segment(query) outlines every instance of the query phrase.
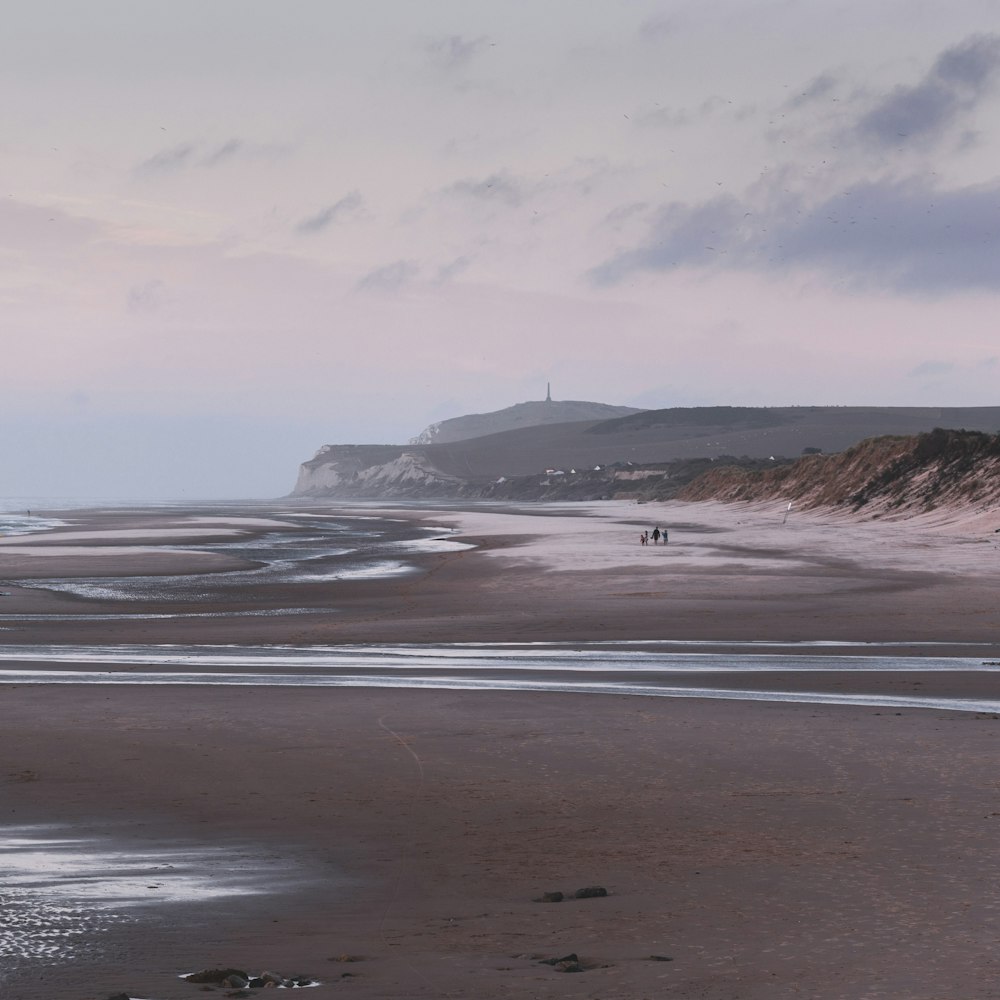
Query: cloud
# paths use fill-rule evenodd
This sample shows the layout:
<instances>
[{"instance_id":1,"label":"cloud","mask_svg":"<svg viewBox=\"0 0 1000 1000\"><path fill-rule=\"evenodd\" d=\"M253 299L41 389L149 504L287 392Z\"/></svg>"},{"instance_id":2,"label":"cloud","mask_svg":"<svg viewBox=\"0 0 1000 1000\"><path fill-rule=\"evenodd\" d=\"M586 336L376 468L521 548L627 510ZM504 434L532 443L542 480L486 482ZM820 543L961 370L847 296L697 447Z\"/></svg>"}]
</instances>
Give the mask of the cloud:
<instances>
[{"instance_id":1,"label":"cloud","mask_svg":"<svg viewBox=\"0 0 1000 1000\"><path fill-rule=\"evenodd\" d=\"M1000 67L1000 35L975 35L942 53L922 80L913 86L899 86L881 100L858 121L855 133L863 140L878 146L898 145L901 138L931 142L945 135L961 113L970 111L988 91Z\"/></svg>"},{"instance_id":2,"label":"cloud","mask_svg":"<svg viewBox=\"0 0 1000 1000\"><path fill-rule=\"evenodd\" d=\"M665 106L642 112L633 116L633 122L637 127L656 128L672 128L704 123L712 117L723 116L740 122L755 113L756 107L751 104L738 104L732 99L717 95L712 95L702 101L696 106L689 109Z\"/></svg>"},{"instance_id":3,"label":"cloud","mask_svg":"<svg viewBox=\"0 0 1000 1000\"><path fill-rule=\"evenodd\" d=\"M363 213L364 201L359 191L355 190L349 193L333 204L299 222L295 228L297 232L305 234L313 234L323 231L333 224L348 219L357 217Z\"/></svg>"},{"instance_id":4,"label":"cloud","mask_svg":"<svg viewBox=\"0 0 1000 1000\"><path fill-rule=\"evenodd\" d=\"M528 194L526 184L505 172L497 172L479 180L467 179L456 181L441 192L446 195L454 195L492 202L501 202L511 207L522 205Z\"/></svg>"},{"instance_id":5,"label":"cloud","mask_svg":"<svg viewBox=\"0 0 1000 1000\"><path fill-rule=\"evenodd\" d=\"M695 205L675 203L658 210L642 243L616 254L589 272L589 281L598 286L613 285L640 272L665 272L681 268L704 268L782 273L798 269L815 269L859 288L881 288L909 294L947 293L970 290L1000 291L1000 270L994 265L1000 254L1000 182L950 191L935 189L922 180L881 180L856 184L849 190L811 204L799 196L773 190L762 192L758 202L723 195Z\"/></svg>"},{"instance_id":6,"label":"cloud","mask_svg":"<svg viewBox=\"0 0 1000 1000\"><path fill-rule=\"evenodd\" d=\"M245 145L242 140L234 138L229 140L218 147L202 159L202 164L210 167L215 166L232 158L239 154L243 150Z\"/></svg>"},{"instance_id":7,"label":"cloud","mask_svg":"<svg viewBox=\"0 0 1000 1000\"><path fill-rule=\"evenodd\" d=\"M954 371L955 366L952 362L932 361L925 361L912 369L909 373L910 376L917 377L923 377L931 375L939 375L948 374Z\"/></svg>"},{"instance_id":8,"label":"cloud","mask_svg":"<svg viewBox=\"0 0 1000 1000\"><path fill-rule=\"evenodd\" d=\"M605 217L602 224L614 227L618 227L623 223L631 220L638 216L642 216L648 211L650 207L648 203L643 201L637 201L618 206L610 211Z\"/></svg>"},{"instance_id":9,"label":"cloud","mask_svg":"<svg viewBox=\"0 0 1000 1000\"><path fill-rule=\"evenodd\" d=\"M471 258L463 255L456 258L440 267L435 277L436 284L445 284L449 282L469 268L472 262Z\"/></svg>"},{"instance_id":10,"label":"cloud","mask_svg":"<svg viewBox=\"0 0 1000 1000\"><path fill-rule=\"evenodd\" d=\"M377 293L393 293L398 291L412 280L419 272L420 268L415 262L408 260L400 260L376 269L370 272L357 282L355 289L362 292Z\"/></svg>"},{"instance_id":11,"label":"cloud","mask_svg":"<svg viewBox=\"0 0 1000 1000\"><path fill-rule=\"evenodd\" d=\"M951 191L935 190L924 181L875 181L857 186L852 191L827 200L793 222L787 219L778 234L783 244L782 257L797 264L814 264L831 270L861 286L880 286L913 293L942 292L978 289L1000 291L1000 272L995 265L1000 245L1000 183Z\"/></svg>"},{"instance_id":12,"label":"cloud","mask_svg":"<svg viewBox=\"0 0 1000 1000\"><path fill-rule=\"evenodd\" d=\"M943 80L976 93L981 93L995 74L1000 60L1000 36L979 34L971 37L958 45L947 50L939 57L932 72Z\"/></svg>"},{"instance_id":13,"label":"cloud","mask_svg":"<svg viewBox=\"0 0 1000 1000\"><path fill-rule=\"evenodd\" d=\"M164 173L176 171L190 163L197 147L192 143L183 143L162 150L141 163L136 168L136 173L149 174Z\"/></svg>"},{"instance_id":14,"label":"cloud","mask_svg":"<svg viewBox=\"0 0 1000 1000\"><path fill-rule=\"evenodd\" d=\"M589 277L598 286L617 284L631 274L644 271L668 271L679 267L702 266L713 261L708 255L723 252L732 244L744 206L732 196L725 195L691 206L676 202L656 212L645 242L634 249L622 252L592 270Z\"/></svg>"},{"instance_id":15,"label":"cloud","mask_svg":"<svg viewBox=\"0 0 1000 1000\"><path fill-rule=\"evenodd\" d=\"M466 68L474 58L493 44L486 35L470 39L460 35L449 35L432 39L426 43L425 50L438 68L446 72L455 72Z\"/></svg>"},{"instance_id":16,"label":"cloud","mask_svg":"<svg viewBox=\"0 0 1000 1000\"><path fill-rule=\"evenodd\" d=\"M212 168L236 160L248 160L277 157L287 152L290 147L277 143L258 143L234 137L218 144L209 145L186 142L161 150L138 165L134 171L139 174L153 174L174 172L191 167Z\"/></svg>"},{"instance_id":17,"label":"cloud","mask_svg":"<svg viewBox=\"0 0 1000 1000\"><path fill-rule=\"evenodd\" d=\"M787 108L797 109L827 97L834 91L838 82L834 76L828 73L823 73L812 79L801 92L788 100L785 105Z\"/></svg>"},{"instance_id":18,"label":"cloud","mask_svg":"<svg viewBox=\"0 0 1000 1000\"><path fill-rule=\"evenodd\" d=\"M199 160L198 165L204 167L211 168L235 159L246 160L271 159L287 154L291 147L286 144L270 142L266 143L254 142L234 137L211 149Z\"/></svg>"}]
</instances>

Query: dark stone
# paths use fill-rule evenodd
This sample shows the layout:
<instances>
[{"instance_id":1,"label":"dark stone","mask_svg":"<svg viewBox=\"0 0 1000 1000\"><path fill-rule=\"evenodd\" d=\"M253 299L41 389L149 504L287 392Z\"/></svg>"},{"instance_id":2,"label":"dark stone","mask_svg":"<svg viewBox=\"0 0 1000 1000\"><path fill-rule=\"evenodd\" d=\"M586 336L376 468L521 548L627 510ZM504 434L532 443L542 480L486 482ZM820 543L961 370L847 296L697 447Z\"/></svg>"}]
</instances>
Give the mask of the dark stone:
<instances>
[{"instance_id":1,"label":"dark stone","mask_svg":"<svg viewBox=\"0 0 1000 1000\"><path fill-rule=\"evenodd\" d=\"M671 957L660 955L654 955L649 955L649 960L653 961L662 962L668 962L673 961L673 958Z\"/></svg>"},{"instance_id":2,"label":"dark stone","mask_svg":"<svg viewBox=\"0 0 1000 1000\"><path fill-rule=\"evenodd\" d=\"M564 961L558 963L555 967L557 971L567 973L574 973L583 972L584 970L583 966L578 962L574 961Z\"/></svg>"},{"instance_id":3,"label":"dark stone","mask_svg":"<svg viewBox=\"0 0 1000 1000\"><path fill-rule=\"evenodd\" d=\"M561 957L541 960L540 964L547 964L552 966L556 966L562 963L578 963L579 959L575 952Z\"/></svg>"},{"instance_id":4,"label":"dark stone","mask_svg":"<svg viewBox=\"0 0 1000 1000\"><path fill-rule=\"evenodd\" d=\"M564 897L563 893L559 891L552 892L545 892L541 898L541 902L558 902L563 901Z\"/></svg>"},{"instance_id":5,"label":"dark stone","mask_svg":"<svg viewBox=\"0 0 1000 1000\"><path fill-rule=\"evenodd\" d=\"M577 890L575 894L575 898L580 899L587 898L606 897L608 894L606 888L598 886L592 886L583 888Z\"/></svg>"},{"instance_id":6,"label":"dark stone","mask_svg":"<svg viewBox=\"0 0 1000 1000\"><path fill-rule=\"evenodd\" d=\"M198 972L187 975L182 978L191 983L210 983L220 985L231 976L234 975L241 977L247 983L250 978L248 974L242 970L231 968L226 969L202 970Z\"/></svg>"},{"instance_id":7,"label":"dark stone","mask_svg":"<svg viewBox=\"0 0 1000 1000\"><path fill-rule=\"evenodd\" d=\"M207 969L181 977L189 982L212 984L217 987L229 988L234 991L226 994L228 996L251 996L245 990L269 987L282 987L287 988L317 985L316 980L304 975L300 975L288 978L272 972L265 971L257 975L250 975L242 970L227 968L225 969ZM129 1000L128 994L120 994L108 1000ZM208 991L213 986L202 986Z\"/></svg>"}]
</instances>

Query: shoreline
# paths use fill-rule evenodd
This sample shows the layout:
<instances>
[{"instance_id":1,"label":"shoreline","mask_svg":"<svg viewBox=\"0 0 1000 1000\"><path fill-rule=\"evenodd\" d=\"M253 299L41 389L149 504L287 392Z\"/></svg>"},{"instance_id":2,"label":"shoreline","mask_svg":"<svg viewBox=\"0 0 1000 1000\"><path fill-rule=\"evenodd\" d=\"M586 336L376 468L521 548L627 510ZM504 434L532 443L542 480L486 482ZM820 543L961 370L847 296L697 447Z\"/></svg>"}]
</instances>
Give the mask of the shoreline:
<instances>
[{"instance_id":1,"label":"shoreline","mask_svg":"<svg viewBox=\"0 0 1000 1000\"><path fill-rule=\"evenodd\" d=\"M306 620L239 622L239 641L320 644L376 641L423 642L531 640L647 640L789 641L828 640L993 642L1000 631L1000 618L990 590L1000 584L1000 548L979 517L969 529L958 516L932 523L844 521L844 515L803 514L793 523L781 524L781 511L749 505L677 504L642 505L610 503L548 506L544 513L377 508L374 516L449 531L449 540L475 546L467 550L403 556L416 570L399 577L326 581L274 587L265 582L253 585L253 608L317 608ZM19 570L8 557L0 545L0 587L11 595L0 599L0 612L107 611L107 604L17 587ZM226 642L233 626L223 620L184 623L116 623L118 640ZM94 544L80 573L96 577L159 570L121 561ZM639 547L637 526L652 524L651 516L670 526L670 545ZM158 555L181 560L170 572L198 572L199 559L161 548ZM372 515L365 508L316 504L295 513L318 509L333 515ZM33 577L59 577L60 558L48 556ZM96 531L105 530L114 511L87 515ZM97 622L84 632L93 642L111 633ZM117 611L145 610L138 601L118 603ZM49 641L75 634L57 624ZM155 610L192 610L165 600ZM55 531L37 549L59 542ZM247 509L259 517L260 504ZM35 641L26 626L25 641Z\"/></svg>"}]
</instances>

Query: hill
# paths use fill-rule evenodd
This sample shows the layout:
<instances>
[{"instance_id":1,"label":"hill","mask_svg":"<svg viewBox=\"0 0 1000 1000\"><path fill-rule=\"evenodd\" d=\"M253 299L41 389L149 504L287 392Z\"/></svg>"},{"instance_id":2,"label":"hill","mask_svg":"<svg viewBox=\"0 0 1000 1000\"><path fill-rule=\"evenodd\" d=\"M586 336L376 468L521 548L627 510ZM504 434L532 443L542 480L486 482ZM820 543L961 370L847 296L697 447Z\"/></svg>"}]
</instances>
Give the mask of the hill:
<instances>
[{"instance_id":1,"label":"hill","mask_svg":"<svg viewBox=\"0 0 1000 1000\"><path fill-rule=\"evenodd\" d=\"M449 419L431 425L410 441L410 445L441 444L480 437L505 431L550 424L604 420L645 412L634 408L586 401L558 401L548 398L543 401L529 401L489 413L471 414Z\"/></svg>"},{"instance_id":2,"label":"hill","mask_svg":"<svg viewBox=\"0 0 1000 1000\"><path fill-rule=\"evenodd\" d=\"M807 451L840 452L871 436L910 436L942 426L994 432L1000 425L1000 407L960 408L803 407L773 408L707 407L642 411L611 419L535 425L447 443L408 445L327 445L302 466L293 495L347 498L481 497L526 499L593 498L627 495L656 496L671 495L701 472L720 461L732 463L737 455L745 465L786 463Z\"/></svg>"}]
</instances>

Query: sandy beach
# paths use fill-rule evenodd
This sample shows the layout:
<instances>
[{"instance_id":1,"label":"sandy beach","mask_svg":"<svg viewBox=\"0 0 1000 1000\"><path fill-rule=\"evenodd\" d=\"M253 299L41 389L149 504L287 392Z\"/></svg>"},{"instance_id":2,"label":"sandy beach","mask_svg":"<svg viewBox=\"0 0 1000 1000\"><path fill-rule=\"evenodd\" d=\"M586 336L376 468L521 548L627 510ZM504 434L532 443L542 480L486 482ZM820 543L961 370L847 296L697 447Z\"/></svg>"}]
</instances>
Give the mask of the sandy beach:
<instances>
[{"instance_id":1,"label":"sandy beach","mask_svg":"<svg viewBox=\"0 0 1000 1000\"><path fill-rule=\"evenodd\" d=\"M266 619L240 622L237 636L228 620L94 623L74 622L70 630L50 621L36 634L28 624L18 631L18 641L114 641L295 642L299 643L642 639L934 641L994 642L1000 620L993 594L1000 571L1000 515L948 515L896 521L863 521L843 515L785 511L784 505L639 504L616 502L540 506L520 510L377 509L380 516L442 527L462 548L415 558L425 572L412 576L253 587L253 607L300 605L331 611L296 620ZM106 610L98 604L16 587L18 579L151 573L217 572L241 567L230 555L184 549L184 542L205 542L203 515L104 511L76 514L76 523L36 539L23 536L0 537L0 580L6 580L4 610L44 612ZM252 510L243 518L216 519L212 539L265 530ZM659 525L669 528L669 544L639 546L639 533ZM342 507L341 513L371 516L371 510ZM122 547L124 530L132 532L130 546Z\"/></svg>"},{"instance_id":2,"label":"sandy beach","mask_svg":"<svg viewBox=\"0 0 1000 1000\"><path fill-rule=\"evenodd\" d=\"M1000 919L988 875L996 865L1000 794L996 771L1000 722L993 713L540 692L188 686L49 685L0 683L0 777L7 843L45 840L29 896L15 879L0 891L29 939L63 926L45 955L20 944L16 926L0 936L0 994L7 1000L101 1000L115 994L170 1000L200 995L180 974L212 966L308 975L322 982L309 996L403 997L774 998L970 998L994 996ZM113 601L28 586L40 580L223 572L248 562L184 546L289 529L280 503L244 512L75 511L63 529L0 539L0 636L5 644L290 644L643 641L888 643L908 656L939 655L998 657L999 518L950 516L895 522L709 504L589 504L509 510L378 510L380 516L441 527L456 546L412 557L420 572L395 577L265 585L181 618L177 599L132 603L135 616L108 616ZM767 682L813 690L918 691L1000 698L996 672L800 673L792 646L786 663ZM56 916L59 877L44 861L70 842L94 857L100 885L141 857L128 905L81 906L70 934ZM669 545L639 546L639 532L667 526ZM576 890L595 885L608 895L575 899ZM725 684L761 684L734 671Z\"/></svg>"}]
</instances>

